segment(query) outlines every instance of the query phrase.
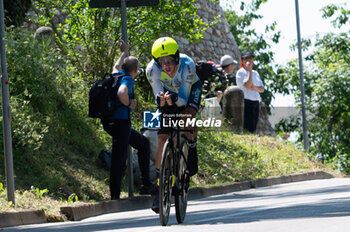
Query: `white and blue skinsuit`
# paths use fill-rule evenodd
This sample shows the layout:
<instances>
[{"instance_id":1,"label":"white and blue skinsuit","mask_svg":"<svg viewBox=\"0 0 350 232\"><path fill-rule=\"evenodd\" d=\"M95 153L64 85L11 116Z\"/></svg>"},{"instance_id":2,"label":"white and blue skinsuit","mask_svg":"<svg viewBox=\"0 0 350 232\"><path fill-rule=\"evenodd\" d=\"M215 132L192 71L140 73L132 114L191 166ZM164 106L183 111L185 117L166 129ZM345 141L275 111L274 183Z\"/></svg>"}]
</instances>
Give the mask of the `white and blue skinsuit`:
<instances>
[{"instance_id":1,"label":"white and blue skinsuit","mask_svg":"<svg viewBox=\"0 0 350 232\"><path fill-rule=\"evenodd\" d=\"M196 69L195 64L191 58L184 54L180 54L180 58L179 65L177 72L174 78L169 77L153 59L147 66L146 71L147 78L152 87L155 98L159 92L165 92L167 91L178 94L178 98L175 103L177 107L190 106L198 110L199 105L200 106L202 87L201 83L196 73Z\"/></svg>"}]
</instances>

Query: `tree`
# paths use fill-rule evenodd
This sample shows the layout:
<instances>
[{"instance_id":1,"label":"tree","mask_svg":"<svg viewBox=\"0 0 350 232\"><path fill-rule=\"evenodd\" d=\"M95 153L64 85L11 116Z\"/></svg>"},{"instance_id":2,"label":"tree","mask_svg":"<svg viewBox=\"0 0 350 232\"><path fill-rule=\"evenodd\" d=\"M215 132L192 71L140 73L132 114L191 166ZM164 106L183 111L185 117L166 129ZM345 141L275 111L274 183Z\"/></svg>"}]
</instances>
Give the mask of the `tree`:
<instances>
[{"instance_id":1,"label":"tree","mask_svg":"<svg viewBox=\"0 0 350 232\"><path fill-rule=\"evenodd\" d=\"M119 42L121 38L121 24L119 8L93 9L89 8L88 0L68 0L64 1L56 0L38 0L33 3L37 14L32 20L37 24L45 26L51 26L54 30L56 34L56 42L58 47L64 55L68 57L68 61L83 72L83 79L87 76L97 77L102 75L106 72L110 71L115 59L119 52ZM150 52L153 41L157 38L163 35L171 35L169 36L181 35L193 42L199 40L208 24L203 22L196 14L197 8L194 4L195 0L184 0L180 1L160 0L159 5L150 7L141 7L127 8L129 42L131 46L131 53L139 57L143 63L151 58ZM64 23L57 22L56 19L59 11L66 15Z\"/></svg>"},{"instance_id":2,"label":"tree","mask_svg":"<svg viewBox=\"0 0 350 232\"><path fill-rule=\"evenodd\" d=\"M240 15L236 12L232 10L225 10L225 16L230 26L230 29L236 40L237 44L241 51L245 50L249 50L255 53L255 68L259 73L263 81L267 87L265 92L262 94L262 98L266 106L269 107L273 97L273 93L277 90L273 84L274 77L276 76L272 63L274 54L270 49L272 43L278 44L281 32L276 30L277 22L270 25L266 25L265 32L264 34L259 34L253 29L251 27L252 21L261 19L263 16L259 15L256 13L262 4L268 1L266 0L251 0L249 4L246 4L246 1L241 1L240 8L242 15Z\"/></svg>"},{"instance_id":3,"label":"tree","mask_svg":"<svg viewBox=\"0 0 350 232\"><path fill-rule=\"evenodd\" d=\"M347 32L338 34L330 33L322 37L318 36L314 45L316 49L309 54L306 58L307 64L304 77L306 81L305 87L306 105L308 111L308 123L311 145L310 152L317 156L323 156L327 162L332 162L341 171L345 171L350 172L350 104L350 39ZM296 61L290 61L286 67L282 67L278 72L281 86L282 86L287 93L290 85L294 92L298 101L300 94L298 89ZM323 9L324 17L329 18L338 15L332 22L334 26L341 26L346 24L349 19L350 12L341 6L329 5ZM280 129L287 129L286 123L280 123ZM301 132L300 124L294 124L298 126ZM293 123L289 123L290 127ZM300 100L298 104L300 107Z\"/></svg>"}]
</instances>

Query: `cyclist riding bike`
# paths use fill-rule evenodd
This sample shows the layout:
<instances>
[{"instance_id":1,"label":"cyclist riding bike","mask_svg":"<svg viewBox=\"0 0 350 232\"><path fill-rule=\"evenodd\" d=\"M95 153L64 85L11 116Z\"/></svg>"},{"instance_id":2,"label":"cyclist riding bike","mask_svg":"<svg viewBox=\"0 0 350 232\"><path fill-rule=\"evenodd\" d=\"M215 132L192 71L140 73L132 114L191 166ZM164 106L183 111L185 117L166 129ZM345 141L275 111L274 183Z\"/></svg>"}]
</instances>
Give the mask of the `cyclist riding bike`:
<instances>
[{"instance_id":1,"label":"cyclist riding bike","mask_svg":"<svg viewBox=\"0 0 350 232\"><path fill-rule=\"evenodd\" d=\"M173 39L169 37L163 37L156 40L152 47L152 54L153 58L147 66L146 71L147 78L152 87L158 107L170 109L174 112L184 115L188 115L190 119L195 117L201 102L202 84L196 73L195 64L191 58L186 55L179 52L179 48L177 42ZM197 140L197 128L193 128L189 126L185 129L192 129L194 132L186 132L185 135L189 144L188 161L186 173L188 177L186 182L189 182L190 177L196 174L198 170L198 160L196 140ZM167 132L162 129L158 132L158 147L156 155L155 165L157 170L157 176L159 179L159 171L162 155L163 148L168 136ZM153 212L159 213L159 203L158 194L156 194L152 207Z\"/></svg>"}]
</instances>

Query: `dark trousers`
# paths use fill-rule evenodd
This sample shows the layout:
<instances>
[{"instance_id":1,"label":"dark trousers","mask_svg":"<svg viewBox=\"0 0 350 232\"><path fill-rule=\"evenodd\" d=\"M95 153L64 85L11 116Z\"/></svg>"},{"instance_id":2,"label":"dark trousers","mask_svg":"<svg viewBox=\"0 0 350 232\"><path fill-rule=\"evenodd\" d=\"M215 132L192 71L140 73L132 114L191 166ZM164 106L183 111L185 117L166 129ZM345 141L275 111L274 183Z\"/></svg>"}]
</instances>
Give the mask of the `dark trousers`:
<instances>
[{"instance_id":1,"label":"dark trousers","mask_svg":"<svg viewBox=\"0 0 350 232\"><path fill-rule=\"evenodd\" d=\"M248 130L249 132L254 133L256 130L256 128L259 116L259 101L253 101L246 99L244 99L244 129Z\"/></svg>"},{"instance_id":2,"label":"dark trousers","mask_svg":"<svg viewBox=\"0 0 350 232\"><path fill-rule=\"evenodd\" d=\"M149 177L149 172L150 152L150 144L148 139L139 132L131 128L129 142L130 146L137 150L138 154L138 161L141 173L142 184L146 186L150 186L152 184Z\"/></svg>"},{"instance_id":3,"label":"dark trousers","mask_svg":"<svg viewBox=\"0 0 350 232\"><path fill-rule=\"evenodd\" d=\"M112 136L113 141L112 144L112 155L111 159L110 180L110 190L112 199L120 199L121 184L122 178L124 174L126 167L128 143L134 148L138 150L138 160L141 172L142 177L142 181L144 185L151 185L149 178L149 171L150 149L149 140L138 132L131 128L131 124L129 120L115 119L113 120L107 120L102 122L105 131Z\"/></svg>"}]
</instances>

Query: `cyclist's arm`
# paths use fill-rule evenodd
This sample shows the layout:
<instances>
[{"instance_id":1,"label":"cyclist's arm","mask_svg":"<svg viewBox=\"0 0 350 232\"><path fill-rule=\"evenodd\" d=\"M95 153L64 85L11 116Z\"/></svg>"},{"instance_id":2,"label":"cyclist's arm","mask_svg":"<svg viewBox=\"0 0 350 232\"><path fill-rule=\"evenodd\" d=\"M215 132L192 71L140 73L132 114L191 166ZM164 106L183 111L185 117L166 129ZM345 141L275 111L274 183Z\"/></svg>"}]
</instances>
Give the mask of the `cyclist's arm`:
<instances>
[{"instance_id":1,"label":"cyclist's arm","mask_svg":"<svg viewBox=\"0 0 350 232\"><path fill-rule=\"evenodd\" d=\"M188 67L185 67L183 72L181 73L182 75L182 82L178 92L178 99L175 104L177 105L175 106L182 107L187 105L187 104L190 93L191 88L192 86L193 80L197 78L195 70L195 66L193 62L189 62L188 64L187 62Z\"/></svg>"},{"instance_id":2,"label":"cyclist's arm","mask_svg":"<svg viewBox=\"0 0 350 232\"><path fill-rule=\"evenodd\" d=\"M149 82L152 88L155 98L157 98L158 93L164 91L164 88L160 80L161 76L161 74L160 70L156 65L154 62L150 62L147 67L146 70L146 75Z\"/></svg>"}]
</instances>

